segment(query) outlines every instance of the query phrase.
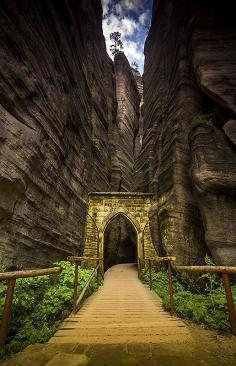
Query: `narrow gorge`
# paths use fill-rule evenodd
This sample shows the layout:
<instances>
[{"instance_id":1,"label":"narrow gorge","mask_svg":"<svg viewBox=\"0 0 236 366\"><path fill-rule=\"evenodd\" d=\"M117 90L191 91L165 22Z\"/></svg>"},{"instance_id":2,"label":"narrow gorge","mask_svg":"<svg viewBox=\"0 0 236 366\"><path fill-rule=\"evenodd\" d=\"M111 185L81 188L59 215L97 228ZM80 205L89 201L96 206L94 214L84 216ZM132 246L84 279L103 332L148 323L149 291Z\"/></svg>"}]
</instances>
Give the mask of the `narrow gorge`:
<instances>
[{"instance_id":1,"label":"narrow gorge","mask_svg":"<svg viewBox=\"0 0 236 366\"><path fill-rule=\"evenodd\" d=\"M223 10L214 1L186 0L154 0L151 25L145 44L144 76L131 67L124 53L119 51L112 61L107 53L102 27L102 6L100 0L71 0L30 2L26 0L2 0L0 10L0 39L1 55L0 78L0 262L10 268L25 268L50 266L53 262L83 253L89 192L135 192L152 193L154 198L149 217L152 239L158 255L175 255L178 263L186 265L202 264L207 252L219 265L236 265L236 25L236 18L229 3ZM114 251L134 235L129 223L119 216L109 227L106 240L113 245L107 250Z\"/></svg>"}]
</instances>

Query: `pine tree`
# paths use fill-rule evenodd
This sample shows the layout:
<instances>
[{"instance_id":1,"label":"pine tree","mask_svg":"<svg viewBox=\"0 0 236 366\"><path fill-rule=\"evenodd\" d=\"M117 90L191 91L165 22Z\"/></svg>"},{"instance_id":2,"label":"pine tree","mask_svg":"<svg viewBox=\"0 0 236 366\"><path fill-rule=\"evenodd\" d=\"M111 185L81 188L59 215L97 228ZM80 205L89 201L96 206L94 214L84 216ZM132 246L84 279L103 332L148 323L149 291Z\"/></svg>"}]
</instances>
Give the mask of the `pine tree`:
<instances>
[{"instance_id":1,"label":"pine tree","mask_svg":"<svg viewBox=\"0 0 236 366\"><path fill-rule=\"evenodd\" d=\"M110 40L114 42L110 47L110 50L113 56L122 49L123 49L123 44L121 40L121 33L119 32L114 32L110 34Z\"/></svg>"},{"instance_id":2,"label":"pine tree","mask_svg":"<svg viewBox=\"0 0 236 366\"><path fill-rule=\"evenodd\" d=\"M131 65L133 69L136 69L134 70L138 71L138 66L137 62L133 61Z\"/></svg>"}]
</instances>

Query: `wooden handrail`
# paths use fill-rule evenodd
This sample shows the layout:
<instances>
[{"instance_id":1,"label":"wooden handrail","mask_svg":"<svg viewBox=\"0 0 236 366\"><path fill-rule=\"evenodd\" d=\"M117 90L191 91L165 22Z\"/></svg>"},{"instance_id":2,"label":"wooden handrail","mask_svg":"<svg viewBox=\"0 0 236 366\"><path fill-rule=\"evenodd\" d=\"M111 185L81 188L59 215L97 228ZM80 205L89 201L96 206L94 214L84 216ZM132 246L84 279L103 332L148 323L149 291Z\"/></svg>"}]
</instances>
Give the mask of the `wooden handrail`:
<instances>
[{"instance_id":1,"label":"wooden handrail","mask_svg":"<svg viewBox=\"0 0 236 366\"><path fill-rule=\"evenodd\" d=\"M75 314L77 311L78 306L82 299L93 277L96 272L97 274L97 283L99 283L99 272L101 276L103 280L104 279L103 258L101 257L82 257L71 256L67 257L67 259L72 262L74 262L75 267L74 278L74 284L73 305L73 313ZM93 261L93 260L97 262L97 266L96 267L93 271L89 279L86 283L78 298L78 272L79 262L86 261Z\"/></svg>"},{"instance_id":2,"label":"wooden handrail","mask_svg":"<svg viewBox=\"0 0 236 366\"><path fill-rule=\"evenodd\" d=\"M222 273L231 274L236 274L236 267L224 266L211 266L207 265L205 266L172 266L174 267L172 268L178 272L188 272L197 273L201 272L204 273L219 273L224 274Z\"/></svg>"},{"instance_id":3,"label":"wooden handrail","mask_svg":"<svg viewBox=\"0 0 236 366\"><path fill-rule=\"evenodd\" d=\"M29 270L22 271L8 272L0 273L0 280L7 280L8 284L4 307L3 312L0 330L0 347L3 347L5 343L10 318L11 310L13 299L16 280L16 279L21 278L34 277L53 274L62 272L60 267L54 267L52 268Z\"/></svg>"},{"instance_id":4,"label":"wooden handrail","mask_svg":"<svg viewBox=\"0 0 236 366\"><path fill-rule=\"evenodd\" d=\"M96 268L95 268L91 274L91 275L85 285L76 303L76 307L78 307L83 298L86 291L91 282L99 267L99 263Z\"/></svg>"},{"instance_id":5,"label":"wooden handrail","mask_svg":"<svg viewBox=\"0 0 236 366\"><path fill-rule=\"evenodd\" d=\"M154 257L140 258L140 260L147 261L151 260L152 261L175 261L176 259L176 257L172 256L162 257L156 256Z\"/></svg>"},{"instance_id":6,"label":"wooden handrail","mask_svg":"<svg viewBox=\"0 0 236 366\"><path fill-rule=\"evenodd\" d=\"M230 282L229 274L236 274L236 267L224 266L211 266L207 265L203 266L177 266L172 263L176 260L176 257L151 257L147 258L138 258L139 265L140 271L139 275L141 276L141 272L142 270L141 265L141 261L148 262L149 276L150 289L152 289L152 278L151 261L167 261L168 265L168 281L169 285L168 285L170 301L170 310L172 315L174 306L173 300L173 291L172 274L172 270L177 272L200 273L217 273L221 274L223 278L223 282L225 290L226 297L232 334L236 336L236 316L231 287ZM145 269L144 273L147 271Z\"/></svg>"},{"instance_id":7,"label":"wooden handrail","mask_svg":"<svg viewBox=\"0 0 236 366\"><path fill-rule=\"evenodd\" d=\"M22 278L31 277L35 277L39 276L48 275L61 272L61 268L59 267L51 267L53 268L40 269L30 270L20 271L8 272L4 272L0 273L0 280L6 280Z\"/></svg>"},{"instance_id":8,"label":"wooden handrail","mask_svg":"<svg viewBox=\"0 0 236 366\"><path fill-rule=\"evenodd\" d=\"M173 291L173 286L172 275L173 277L172 270L172 264L176 259L176 257L172 256L161 257L159 256L153 256L155 257L139 258L138 257L139 278L141 275L142 267L141 265L141 261L148 262L148 268L144 271L143 275L147 270L149 273L149 286L151 291L153 289L152 272L152 262L167 262L168 276L168 284L169 300L170 314L173 315L174 308Z\"/></svg>"},{"instance_id":9,"label":"wooden handrail","mask_svg":"<svg viewBox=\"0 0 236 366\"><path fill-rule=\"evenodd\" d=\"M97 260L102 260L105 258L101 257L82 257L70 256L66 258L68 259L66 260L73 262L89 261L93 261L94 260L99 261Z\"/></svg>"}]
</instances>

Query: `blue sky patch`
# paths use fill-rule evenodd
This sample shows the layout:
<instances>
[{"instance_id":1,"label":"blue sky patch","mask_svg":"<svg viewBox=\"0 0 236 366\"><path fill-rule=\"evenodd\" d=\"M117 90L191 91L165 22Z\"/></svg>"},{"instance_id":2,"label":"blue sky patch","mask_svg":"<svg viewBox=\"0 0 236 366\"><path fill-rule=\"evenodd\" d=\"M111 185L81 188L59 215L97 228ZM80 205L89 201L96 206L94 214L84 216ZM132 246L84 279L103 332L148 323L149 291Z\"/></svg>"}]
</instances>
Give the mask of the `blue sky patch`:
<instances>
[{"instance_id":1,"label":"blue sky patch","mask_svg":"<svg viewBox=\"0 0 236 366\"><path fill-rule=\"evenodd\" d=\"M144 54L143 52L144 44L151 21L152 0L102 0L103 10L103 31L106 41L107 51L112 58L113 58L110 53L110 48L111 42L109 37L110 33L118 31L120 32L124 48L123 50L129 60L130 64L134 61L138 64L140 73L143 73Z\"/></svg>"}]
</instances>

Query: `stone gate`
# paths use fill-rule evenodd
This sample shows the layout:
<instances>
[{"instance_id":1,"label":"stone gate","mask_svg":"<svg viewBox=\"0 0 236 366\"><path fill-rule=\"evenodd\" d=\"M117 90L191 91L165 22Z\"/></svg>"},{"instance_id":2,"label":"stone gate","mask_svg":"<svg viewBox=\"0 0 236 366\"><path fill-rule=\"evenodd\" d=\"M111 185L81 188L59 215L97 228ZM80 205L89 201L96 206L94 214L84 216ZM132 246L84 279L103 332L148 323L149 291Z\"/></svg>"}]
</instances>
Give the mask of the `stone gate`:
<instances>
[{"instance_id":1,"label":"stone gate","mask_svg":"<svg viewBox=\"0 0 236 366\"><path fill-rule=\"evenodd\" d=\"M104 257L104 234L107 226L117 215L121 215L127 218L133 225L137 234L137 255L142 258L156 255L152 240L149 224L149 214L153 203L152 199L153 195L148 193L114 192L93 192L89 194L89 205L86 226L84 252L84 256L93 257Z\"/></svg>"}]
</instances>

